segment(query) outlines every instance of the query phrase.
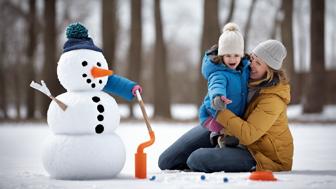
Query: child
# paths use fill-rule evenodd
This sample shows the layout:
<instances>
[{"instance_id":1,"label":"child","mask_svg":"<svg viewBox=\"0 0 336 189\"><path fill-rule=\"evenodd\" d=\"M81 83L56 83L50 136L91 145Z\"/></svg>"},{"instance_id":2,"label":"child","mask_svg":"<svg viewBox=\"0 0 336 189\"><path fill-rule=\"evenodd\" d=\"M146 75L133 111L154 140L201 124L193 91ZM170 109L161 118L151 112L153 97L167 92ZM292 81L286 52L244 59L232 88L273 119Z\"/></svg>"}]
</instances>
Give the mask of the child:
<instances>
[{"instance_id":1,"label":"child","mask_svg":"<svg viewBox=\"0 0 336 189\"><path fill-rule=\"evenodd\" d=\"M199 115L200 122L202 126L212 131L211 136L217 135L223 127L216 122L215 120L217 112L226 108L230 110L238 116L243 116L245 109L247 100L249 72L249 60L247 57L243 57L244 51L244 41L237 24L232 23L228 23L224 27L218 42L218 48L215 46L205 53L202 64L202 74L208 82L208 92L200 108ZM239 144L238 139L230 137L224 137L224 142L228 146L234 146ZM220 147L223 146L219 143Z\"/></svg>"}]
</instances>

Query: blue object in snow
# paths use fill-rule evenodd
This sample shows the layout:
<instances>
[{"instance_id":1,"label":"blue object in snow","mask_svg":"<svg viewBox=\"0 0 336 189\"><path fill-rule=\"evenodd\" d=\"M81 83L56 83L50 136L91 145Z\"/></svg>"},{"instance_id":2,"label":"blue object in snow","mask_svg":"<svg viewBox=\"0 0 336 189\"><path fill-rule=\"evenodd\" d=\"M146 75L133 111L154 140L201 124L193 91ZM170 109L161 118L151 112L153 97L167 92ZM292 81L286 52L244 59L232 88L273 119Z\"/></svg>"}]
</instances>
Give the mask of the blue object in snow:
<instances>
[{"instance_id":1,"label":"blue object in snow","mask_svg":"<svg viewBox=\"0 0 336 189\"><path fill-rule=\"evenodd\" d=\"M223 180L224 183L227 183L229 181L227 177L224 177Z\"/></svg>"},{"instance_id":2,"label":"blue object in snow","mask_svg":"<svg viewBox=\"0 0 336 189\"><path fill-rule=\"evenodd\" d=\"M201 175L200 179L203 180L207 179L206 178L205 175Z\"/></svg>"},{"instance_id":3,"label":"blue object in snow","mask_svg":"<svg viewBox=\"0 0 336 189\"><path fill-rule=\"evenodd\" d=\"M156 176L151 176L153 177L149 178L150 181L154 181L156 178Z\"/></svg>"}]
</instances>

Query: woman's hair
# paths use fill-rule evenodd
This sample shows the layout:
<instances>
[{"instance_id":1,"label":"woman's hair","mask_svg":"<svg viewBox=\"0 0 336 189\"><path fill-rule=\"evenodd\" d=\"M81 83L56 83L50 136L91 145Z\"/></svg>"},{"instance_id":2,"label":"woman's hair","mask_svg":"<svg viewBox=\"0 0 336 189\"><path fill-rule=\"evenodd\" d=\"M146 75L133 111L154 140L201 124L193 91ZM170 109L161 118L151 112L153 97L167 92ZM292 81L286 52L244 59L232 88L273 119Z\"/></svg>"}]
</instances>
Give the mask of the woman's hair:
<instances>
[{"instance_id":1,"label":"woman's hair","mask_svg":"<svg viewBox=\"0 0 336 189\"><path fill-rule=\"evenodd\" d=\"M273 72L274 75L278 76L278 77L280 81L281 82L287 84L289 83L289 78L288 78L286 73L284 69L277 70L271 69L273 68L268 67L271 72Z\"/></svg>"},{"instance_id":2,"label":"woman's hair","mask_svg":"<svg viewBox=\"0 0 336 189\"><path fill-rule=\"evenodd\" d=\"M280 82L280 83L287 84L289 83L289 80L284 70L282 69L278 70L274 70L268 66L266 67L268 68L266 74L260 79L256 80L252 80L250 79L249 83L249 87L255 87L259 86L266 87L275 85Z\"/></svg>"}]
</instances>

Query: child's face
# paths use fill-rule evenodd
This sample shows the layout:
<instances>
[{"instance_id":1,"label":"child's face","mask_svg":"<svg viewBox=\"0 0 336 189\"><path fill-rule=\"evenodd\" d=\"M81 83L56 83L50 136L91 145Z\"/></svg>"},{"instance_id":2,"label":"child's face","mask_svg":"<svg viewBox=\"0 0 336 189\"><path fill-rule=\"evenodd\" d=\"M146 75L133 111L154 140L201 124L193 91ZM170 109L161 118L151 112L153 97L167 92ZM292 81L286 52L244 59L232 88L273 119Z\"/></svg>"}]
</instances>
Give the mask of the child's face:
<instances>
[{"instance_id":1,"label":"child's face","mask_svg":"<svg viewBox=\"0 0 336 189\"><path fill-rule=\"evenodd\" d=\"M240 55L236 54L225 54L223 57L223 61L225 65L232 69L236 69L239 64L241 60L241 59Z\"/></svg>"}]
</instances>

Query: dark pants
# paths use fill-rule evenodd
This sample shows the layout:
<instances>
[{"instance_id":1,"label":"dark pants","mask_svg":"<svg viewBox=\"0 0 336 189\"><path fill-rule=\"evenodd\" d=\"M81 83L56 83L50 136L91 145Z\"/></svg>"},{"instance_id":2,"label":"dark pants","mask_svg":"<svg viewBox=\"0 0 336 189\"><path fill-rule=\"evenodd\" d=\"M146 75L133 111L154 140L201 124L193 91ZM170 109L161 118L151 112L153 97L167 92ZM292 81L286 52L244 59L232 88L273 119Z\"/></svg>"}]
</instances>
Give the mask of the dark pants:
<instances>
[{"instance_id":1,"label":"dark pants","mask_svg":"<svg viewBox=\"0 0 336 189\"><path fill-rule=\"evenodd\" d=\"M179 170L190 169L194 171L207 172L216 172L220 171L231 172L245 172L250 171L254 166L255 168L256 163L249 151L243 148L239 147L232 147L216 148L210 142L209 136L210 132L206 129L200 126L196 126L183 135L160 155L158 164L161 170L166 170L164 169L173 170Z\"/></svg>"}]
</instances>

